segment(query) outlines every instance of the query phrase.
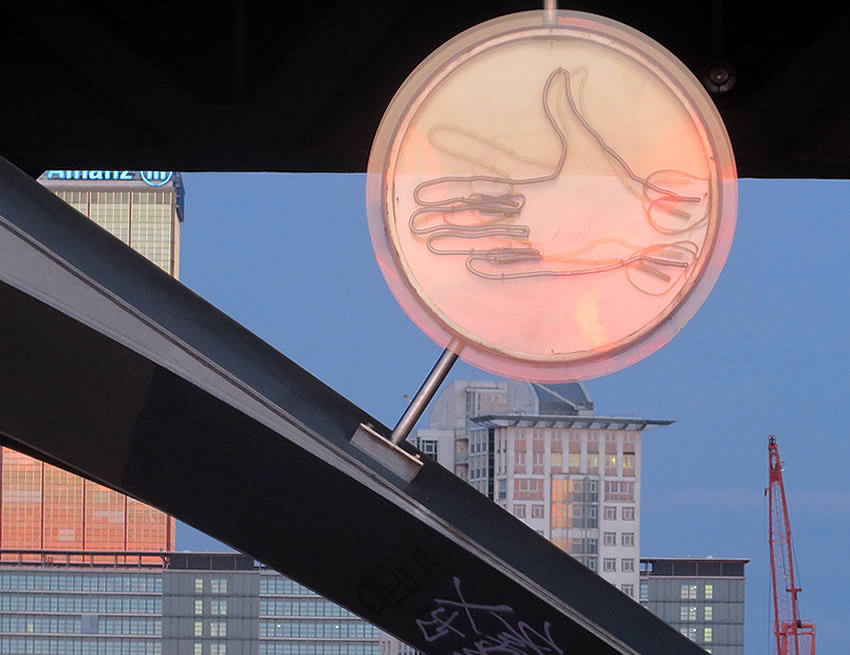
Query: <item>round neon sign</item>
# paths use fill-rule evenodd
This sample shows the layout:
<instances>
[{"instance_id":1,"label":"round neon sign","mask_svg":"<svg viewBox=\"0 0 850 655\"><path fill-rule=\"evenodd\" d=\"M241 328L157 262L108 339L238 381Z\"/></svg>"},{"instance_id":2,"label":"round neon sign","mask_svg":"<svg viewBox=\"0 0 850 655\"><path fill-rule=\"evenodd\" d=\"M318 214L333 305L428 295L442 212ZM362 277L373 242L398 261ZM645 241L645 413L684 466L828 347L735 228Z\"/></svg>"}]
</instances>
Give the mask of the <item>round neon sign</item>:
<instances>
[{"instance_id":1,"label":"round neon sign","mask_svg":"<svg viewBox=\"0 0 850 655\"><path fill-rule=\"evenodd\" d=\"M469 363L507 377L549 382L585 379L620 369L658 350L693 316L714 285L730 249L736 217L737 177L731 145L718 113L703 87L675 57L644 35L614 21L587 14L561 11L554 15L536 11L510 15L473 27L432 53L406 80L386 111L373 143L367 175L367 212L376 257L392 293L415 323L441 346L453 345Z\"/></svg>"}]
</instances>

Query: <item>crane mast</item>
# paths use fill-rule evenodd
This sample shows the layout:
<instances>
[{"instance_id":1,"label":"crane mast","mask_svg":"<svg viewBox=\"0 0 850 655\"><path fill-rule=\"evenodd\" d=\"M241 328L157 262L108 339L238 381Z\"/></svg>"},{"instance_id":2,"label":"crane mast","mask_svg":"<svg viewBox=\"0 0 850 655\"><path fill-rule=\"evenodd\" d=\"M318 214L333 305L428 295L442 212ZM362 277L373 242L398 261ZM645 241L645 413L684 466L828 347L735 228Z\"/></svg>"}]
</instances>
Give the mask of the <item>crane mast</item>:
<instances>
[{"instance_id":1,"label":"crane mast","mask_svg":"<svg viewBox=\"0 0 850 655\"><path fill-rule=\"evenodd\" d=\"M782 464L780 460L775 436L770 434L768 447L769 461L769 485L766 490L769 500L769 539L774 615L774 630L777 646L777 655L815 655L815 626L812 622L804 623L799 614L797 596L801 589L795 581L792 553L791 532L782 473Z\"/></svg>"}]
</instances>

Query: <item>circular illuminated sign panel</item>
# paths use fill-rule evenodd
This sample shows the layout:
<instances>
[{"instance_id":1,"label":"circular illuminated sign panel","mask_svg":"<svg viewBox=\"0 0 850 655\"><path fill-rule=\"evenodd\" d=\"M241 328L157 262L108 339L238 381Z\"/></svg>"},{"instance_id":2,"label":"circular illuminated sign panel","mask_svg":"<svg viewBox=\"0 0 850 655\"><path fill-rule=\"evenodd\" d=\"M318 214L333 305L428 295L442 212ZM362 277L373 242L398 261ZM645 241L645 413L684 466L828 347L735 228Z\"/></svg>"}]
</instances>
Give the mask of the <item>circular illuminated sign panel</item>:
<instances>
[{"instance_id":1,"label":"circular illuminated sign panel","mask_svg":"<svg viewBox=\"0 0 850 655\"><path fill-rule=\"evenodd\" d=\"M737 175L729 139L715 107L701 85L677 59L646 36L616 22L587 14L561 11L517 13L473 27L435 51L407 79L388 107L373 143L367 175L367 212L376 257L392 292L417 325L441 346L452 344L469 363L507 377L547 382L579 380L612 372L641 359L665 344L699 308L717 279L731 245L736 217Z\"/></svg>"}]
</instances>

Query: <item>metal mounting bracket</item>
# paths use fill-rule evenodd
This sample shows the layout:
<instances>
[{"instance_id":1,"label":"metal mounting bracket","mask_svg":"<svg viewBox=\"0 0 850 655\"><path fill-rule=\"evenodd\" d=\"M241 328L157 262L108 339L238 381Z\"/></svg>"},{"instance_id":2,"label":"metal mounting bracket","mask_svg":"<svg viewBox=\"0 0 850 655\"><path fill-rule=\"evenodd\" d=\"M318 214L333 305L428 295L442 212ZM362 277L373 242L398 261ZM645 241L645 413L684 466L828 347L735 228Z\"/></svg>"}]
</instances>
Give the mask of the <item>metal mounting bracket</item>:
<instances>
[{"instance_id":1,"label":"metal mounting bracket","mask_svg":"<svg viewBox=\"0 0 850 655\"><path fill-rule=\"evenodd\" d=\"M368 455L408 482L414 480L423 466L421 459L406 452L402 448L379 434L368 426L361 423L351 439L351 443Z\"/></svg>"}]
</instances>

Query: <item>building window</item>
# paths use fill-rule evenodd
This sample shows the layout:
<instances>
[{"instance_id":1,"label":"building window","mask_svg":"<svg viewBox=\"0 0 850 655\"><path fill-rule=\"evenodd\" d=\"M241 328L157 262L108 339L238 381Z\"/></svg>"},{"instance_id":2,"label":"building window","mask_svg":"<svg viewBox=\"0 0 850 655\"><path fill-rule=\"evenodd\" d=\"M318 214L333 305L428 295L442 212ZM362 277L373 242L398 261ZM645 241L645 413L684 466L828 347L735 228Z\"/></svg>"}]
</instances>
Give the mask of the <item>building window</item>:
<instances>
[{"instance_id":1,"label":"building window","mask_svg":"<svg viewBox=\"0 0 850 655\"><path fill-rule=\"evenodd\" d=\"M603 544L606 546L616 546L616 532L603 532Z\"/></svg>"},{"instance_id":2,"label":"building window","mask_svg":"<svg viewBox=\"0 0 850 655\"><path fill-rule=\"evenodd\" d=\"M568 552L574 555L586 555L598 553L598 542L596 538L590 537L573 537L571 540L571 545ZM565 544L565 550L567 547Z\"/></svg>"},{"instance_id":3,"label":"building window","mask_svg":"<svg viewBox=\"0 0 850 655\"><path fill-rule=\"evenodd\" d=\"M438 447L436 439L421 439L421 438L417 440L417 444L420 450L427 456L436 461L438 460Z\"/></svg>"},{"instance_id":4,"label":"building window","mask_svg":"<svg viewBox=\"0 0 850 655\"><path fill-rule=\"evenodd\" d=\"M622 546L634 546L635 542L634 538L635 536L633 532L624 532L621 536L622 542Z\"/></svg>"},{"instance_id":5,"label":"building window","mask_svg":"<svg viewBox=\"0 0 850 655\"><path fill-rule=\"evenodd\" d=\"M543 500L543 480L532 478L514 478L514 498L520 500Z\"/></svg>"},{"instance_id":6,"label":"building window","mask_svg":"<svg viewBox=\"0 0 850 655\"><path fill-rule=\"evenodd\" d=\"M203 579L201 578L195 578L194 583L194 589L195 593L202 593L203 591Z\"/></svg>"},{"instance_id":7,"label":"building window","mask_svg":"<svg viewBox=\"0 0 850 655\"><path fill-rule=\"evenodd\" d=\"M588 472L597 472L599 468L599 460L598 453L587 453L587 460Z\"/></svg>"},{"instance_id":8,"label":"building window","mask_svg":"<svg viewBox=\"0 0 850 655\"><path fill-rule=\"evenodd\" d=\"M617 458L616 454L607 454L605 457L606 474L616 474L617 462Z\"/></svg>"},{"instance_id":9,"label":"building window","mask_svg":"<svg viewBox=\"0 0 850 655\"><path fill-rule=\"evenodd\" d=\"M203 622L201 621L194 621L194 628L193 632L194 636L202 636L203 634Z\"/></svg>"},{"instance_id":10,"label":"building window","mask_svg":"<svg viewBox=\"0 0 850 655\"><path fill-rule=\"evenodd\" d=\"M704 587L704 599L707 600L712 600L713 598L713 584L706 584Z\"/></svg>"},{"instance_id":11,"label":"building window","mask_svg":"<svg viewBox=\"0 0 850 655\"><path fill-rule=\"evenodd\" d=\"M697 589L697 585L683 584L680 587L680 599L696 599Z\"/></svg>"},{"instance_id":12,"label":"building window","mask_svg":"<svg viewBox=\"0 0 850 655\"><path fill-rule=\"evenodd\" d=\"M704 609L704 620L707 622L713 621L713 607L711 606L705 606Z\"/></svg>"},{"instance_id":13,"label":"building window","mask_svg":"<svg viewBox=\"0 0 850 655\"><path fill-rule=\"evenodd\" d=\"M533 465L536 467L544 467L544 453L536 451L533 454Z\"/></svg>"},{"instance_id":14,"label":"building window","mask_svg":"<svg viewBox=\"0 0 850 655\"><path fill-rule=\"evenodd\" d=\"M209 632L210 636L215 637L226 637L226 622L222 621L212 621L209 625Z\"/></svg>"},{"instance_id":15,"label":"building window","mask_svg":"<svg viewBox=\"0 0 850 655\"><path fill-rule=\"evenodd\" d=\"M617 520L617 506L604 506L604 518L607 520Z\"/></svg>"},{"instance_id":16,"label":"building window","mask_svg":"<svg viewBox=\"0 0 850 655\"><path fill-rule=\"evenodd\" d=\"M193 655L203 655L202 648L202 643L196 642L193 645Z\"/></svg>"},{"instance_id":17,"label":"building window","mask_svg":"<svg viewBox=\"0 0 850 655\"><path fill-rule=\"evenodd\" d=\"M574 472L580 469L580 453L569 453L569 468Z\"/></svg>"},{"instance_id":18,"label":"building window","mask_svg":"<svg viewBox=\"0 0 850 655\"><path fill-rule=\"evenodd\" d=\"M616 558L603 558L603 572L616 572Z\"/></svg>"},{"instance_id":19,"label":"building window","mask_svg":"<svg viewBox=\"0 0 850 655\"><path fill-rule=\"evenodd\" d=\"M634 482L610 480L605 482L605 499L609 501L621 501L634 502Z\"/></svg>"},{"instance_id":20,"label":"building window","mask_svg":"<svg viewBox=\"0 0 850 655\"><path fill-rule=\"evenodd\" d=\"M633 584L622 584L621 586L621 590L622 592L630 597L633 597Z\"/></svg>"},{"instance_id":21,"label":"building window","mask_svg":"<svg viewBox=\"0 0 850 655\"><path fill-rule=\"evenodd\" d=\"M635 521L635 508L631 506L627 506L622 508L622 520L627 521Z\"/></svg>"},{"instance_id":22,"label":"building window","mask_svg":"<svg viewBox=\"0 0 850 655\"><path fill-rule=\"evenodd\" d=\"M210 646L210 655L226 655L226 643L211 643Z\"/></svg>"},{"instance_id":23,"label":"building window","mask_svg":"<svg viewBox=\"0 0 850 655\"><path fill-rule=\"evenodd\" d=\"M526 518L526 505L514 505L514 513L516 517L521 518Z\"/></svg>"},{"instance_id":24,"label":"building window","mask_svg":"<svg viewBox=\"0 0 850 655\"><path fill-rule=\"evenodd\" d=\"M569 485L571 481L565 478L556 477L551 480L551 485L552 501L557 502L568 500L571 496Z\"/></svg>"},{"instance_id":25,"label":"building window","mask_svg":"<svg viewBox=\"0 0 850 655\"><path fill-rule=\"evenodd\" d=\"M498 482L498 499L502 500L506 499L507 491L507 479L500 479Z\"/></svg>"},{"instance_id":26,"label":"building window","mask_svg":"<svg viewBox=\"0 0 850 655\"><path fill-rule=\"evenodd\" d=\"M640 582L640 600L644 601L648 601L648 586L649 586L647 582Z\"/></svg>"},{"instance_id":27,"label":"building window","mask_svg":"<svg viewBox=\"0 0 850 655\"><path fill-rule=\"evenodd\" d=\"M705 627L707 628L704 628L704 637L703 641L706 643L711 643L713 639L713 628L709 627Z\"/></svg>"},{"instance_id":28,"label":"building window","mask_svg":"<svg viewBox=\"0 0 850 655\"><path fill-rule=\"evenodd\" d=\"M211 600L210 603L210 612L212 615L223 616L227 614L227 600Z\"/></svg>"},{"instance_id":29,"label":"building window","mask_svg":"<svg viewBox=\"0 0 850 655\"><path fill-rule=\"evenodd\" d=\"M211 593L216 594L223 594L227 593L227 579L212 579L210 585L211 589Z\"/></svg>"},{"instance_id":30,"label":"building window","mask_svg":"<svg viewBox=\"0 0 850 655\"><path fill-rule=\"evenodd\" d=\"M531 512L532 518L539 519L544 518L545 514L544 505L535 504L531 506Z\"/></svg>"},{"instance_id":31,"label":"building window","mask_svg":"<svg viewBox=\"0 0 850 655\"><path fill-rule=\"evenodd\" d=\"M621 570L625 572L630 572L634 571L634 560L630 558L622 558L621 561Z\"/></svg>"},{"instance_id":32,"label":"building window","mask_svg":"<svg viewBox=\"0 0 850 655\"><path fill-rule=\"evenodd\" d=\"M551 527L562 529L570 526L571 524L567 515L567 505L563 503L553 503L551 506ZM566 550L566 544L562 547Z\"/></svg>"},{"instance_id":33,"label":"building window","mask_svg":"<svg viewBox=\"0 0 850 655\"><path fill-rule=\"evenodd\" d=\"M195 615L199 615L203 614L203 601L201 600L195 600L194 603L194 613Z\"/></svg>"},{"instance_id":34,"label":"building window","mask_svg":"<svg viewBox=\"0 0 850 655\"><path fill-rule=\"evenodd\" d=\"M562 453L558 452L559 453L552 453L551 458L551 463L553 467L561 468L563 463L563 457Z\"/></svg>"},{"instance_id":35,"label":"building window","mask_svg":"<svg viewBox=\"0 0 850 655\"><path fill-rule=\"evenodd\" d=\"M680 633L693 641L696 641L697 635L697 628L681 628Z\"/></svg>"}]
</instances>

